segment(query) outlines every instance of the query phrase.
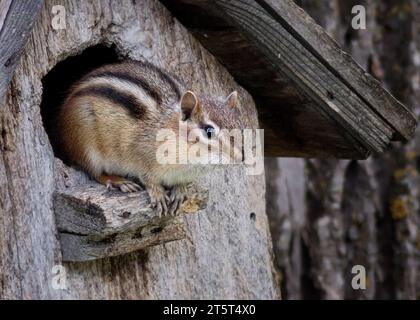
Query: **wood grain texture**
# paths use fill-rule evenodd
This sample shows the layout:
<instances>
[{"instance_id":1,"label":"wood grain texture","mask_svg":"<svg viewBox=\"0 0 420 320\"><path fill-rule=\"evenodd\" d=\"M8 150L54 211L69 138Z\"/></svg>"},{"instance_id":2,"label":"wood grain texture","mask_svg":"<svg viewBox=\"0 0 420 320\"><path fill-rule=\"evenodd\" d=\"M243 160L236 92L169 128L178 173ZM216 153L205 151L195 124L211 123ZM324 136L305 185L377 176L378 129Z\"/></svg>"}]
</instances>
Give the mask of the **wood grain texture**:
<instances>
[{"instance_id":1,"label":"wood grain texture","mask_svg":"<svg viewBox=\"0 0 420 320\"><path fill-rule=\"evenodd\" d=\"M7 15L9 11L12 0L5 0L0 3L0 33L3 28L4 23Z\"/></svg>"},{"instance_id":2,"label":"wood grain texture","mask_svg":"<svg viewBox=\"0 0 420 320\"><path fill-rule=\"evenodd\" d=\"M42 0L30 0L26 1L10 0L2 0L0 4L0 41L1 45L0 50L0 103L2 102L12 76L18 62L24 46L29 36L34 23L37 18L42 6Z\"/></svg>"},{"instance_id":3,"label":"wood grain texture","mask_svg":"<svg viewBox=\"0 0 420 320\"><path fill-rule=\"evenodd\" d=\"M319 57L331 67L341 79L372 107L395 131L394 140L407 140L412 138L417 124L416 119L412 112L401 103L386 90L383 85L360 67L352 58L339 47L338 43L331 38L305 11L301 9L291 0L280 1L270 0L256 0L260 5L275 17L281 16L284 20L304 41L308 45L319 55Z\"/></svg>"},{"instance_id":4,"label":"wood grain texture","mask_svg":"<svg viewBox=\"0 0 420 320\"><path fill-rule=\"evenodd\" d=\"M55 158L43 125L39 107L42 93L41 79L59 62L72 55L80 54L85 48L101 43L114 46L120 56L147 60L183 78L193 90L207 94L225 96L233 90L238 90L240 98L240 111L244 124L251 129L259 127L255 105L250 95L234 81L231 75L171 15L157 0L127 1L85 1L68 0L59 2L67 9L67 29L55 31L51 27L51 7L56 1L47 1L34 28L9 88L5 106L0 112L0 298L83 299L221 298L270 299L279 298L276 274L273 267L271 241L265 209L265 176L247 176L242 166L218 169L199 180L198 184L209 190L208 206L202 213L185 216L186 238L121 256L94 261L63 263L53 207L53 193L59 189L90 181L85 174L67 167ZM67 272L67 289L55 290L52 286L53 266L63 264Z\"/></svg>"},{"instance_id":5,"label":"wood grain texture","mask_svg":"<svg viewBox=\"0 0 420 320\"><path fill-rule=\"evenodd\" d=\"M201 188L190 187L188 192L189 198L182 206L178 216L168 216L160 217L150 206L149 198L146 191L125 194L121 192L108 190L103 186L96 183L78 185L74 187L55 192L54 197L54 211L61 244L62 257L63 261L84 261L120 255L144 249L154 245L161 245L167 242L183 239L186 235L183 219L183 213L194 213L205 208L208 200L208 191Z\"/></svg>"}]
</instances>

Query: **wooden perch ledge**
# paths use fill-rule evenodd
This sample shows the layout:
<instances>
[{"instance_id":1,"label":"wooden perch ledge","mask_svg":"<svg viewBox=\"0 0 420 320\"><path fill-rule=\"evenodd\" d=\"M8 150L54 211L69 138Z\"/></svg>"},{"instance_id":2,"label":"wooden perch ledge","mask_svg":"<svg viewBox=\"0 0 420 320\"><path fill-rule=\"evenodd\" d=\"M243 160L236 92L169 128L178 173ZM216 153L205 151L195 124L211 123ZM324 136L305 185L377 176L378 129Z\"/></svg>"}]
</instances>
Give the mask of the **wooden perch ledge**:
<instances>
[{"instance_id":1,"label":"wooden perch ledge","mask_svg":"<svg viewBox=\"0 0 420 320\"><path fill-rule=\"evenodd\" d=\"M64 190L57 191L54 196L54 207L61 244L63 261L84 261L119 255L156 245L185 238L185 233L183 219L183 213L194 213L206 207L209 191L191 186L189 192L190 198L182 205L181 214L175 217L171 216L159 217L155 211L149 207L149 198L146 191L127 194L117 191L109 191L104 187L92 182L93 183L74 187Z\"/></svg>"}]
</instances>

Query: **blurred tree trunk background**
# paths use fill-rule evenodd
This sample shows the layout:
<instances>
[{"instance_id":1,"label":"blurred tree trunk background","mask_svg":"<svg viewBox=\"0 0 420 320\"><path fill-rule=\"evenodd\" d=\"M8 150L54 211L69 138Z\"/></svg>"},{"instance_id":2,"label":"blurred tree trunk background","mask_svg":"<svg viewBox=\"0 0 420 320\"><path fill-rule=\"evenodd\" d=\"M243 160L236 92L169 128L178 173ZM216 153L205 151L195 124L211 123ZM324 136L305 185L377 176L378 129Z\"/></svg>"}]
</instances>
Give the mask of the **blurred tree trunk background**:
<instances>
[{"instance_id":1,"label":"blurred tree trunk background","mask_svg":"<svg viewBox=\"0 0 420 320\"><path fill-rule=\"evenodd\" d=\"M366 161L282 159L266 159L267 191L267 210L269 214L277 266L281 273L282 295L284 299L420 299L420 226L419 197L420 135L417 131L415 139L404 145L395 143L384 155L374 155ZM327 30L358 63L380 81L399 99L408 106L418 115L420 111L420 2L416 0L391 0L385 1L363 0L331 0L327 1L296 0L315 20ZM351 27L352 7L359 4L365 5L367 16L367 30L355 30ZM350 284L354 275L350 272L355 264L366 267L367 290L354 290Z\"/></svg>"}]
</instances>

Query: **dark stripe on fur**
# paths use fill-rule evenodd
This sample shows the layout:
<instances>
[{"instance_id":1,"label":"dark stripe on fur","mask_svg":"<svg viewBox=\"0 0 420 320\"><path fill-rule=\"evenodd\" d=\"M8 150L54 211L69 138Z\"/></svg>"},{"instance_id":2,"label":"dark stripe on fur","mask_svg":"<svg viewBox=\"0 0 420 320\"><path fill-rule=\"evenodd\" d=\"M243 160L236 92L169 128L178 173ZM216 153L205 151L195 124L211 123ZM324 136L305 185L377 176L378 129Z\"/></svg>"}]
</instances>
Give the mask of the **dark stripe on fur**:
<instances>
[{"instance_id":1,"label":"dark stripe on fur","mask_svg":"<svg viewBox=\"0 0 420 320\"><path fill-rule=\"evenodd\" d=\"M153 71L159 75L171 88L175 93L178 100L182 99L181 98L181 92L179 86L171 76L156 66L148 62L136 61L132 61L135 63L140 66L144 68L147 68Z\"/></svg>"},{"instance_id":2,"label":"dark stripe on fur","mask_svg":"<svg viewBox=\"0 0 420 320\"><path fill-rule=\"evenodd\" d=\"M148 95L149 95L159 104L161 104L162 100L162 98L159 92L155 90L143 79L134 76L127 73L116 71L101 71L103 72L94 73L90 76L88 76L85 80L102 77L113 78L121 79L134 84L144 89Z\"/></svg>"},{"instance_id":3,"label":"dark stripe on fur","mask_svg":"<svg viewBox=\"0 0 420 320\"><path fill-rule=\"evenodd\" d=\"M146 107L134 96L131 94L123 92L117 90L113 87L109 86L94 86L90 87L87 87L76 91L73 96L75 97L79 97L87 95L92 95L107 99L112 102L121 106L128 110L132 116L138 119L142 119L145 115L146 111Z\"/></svg>"}]
</instances>

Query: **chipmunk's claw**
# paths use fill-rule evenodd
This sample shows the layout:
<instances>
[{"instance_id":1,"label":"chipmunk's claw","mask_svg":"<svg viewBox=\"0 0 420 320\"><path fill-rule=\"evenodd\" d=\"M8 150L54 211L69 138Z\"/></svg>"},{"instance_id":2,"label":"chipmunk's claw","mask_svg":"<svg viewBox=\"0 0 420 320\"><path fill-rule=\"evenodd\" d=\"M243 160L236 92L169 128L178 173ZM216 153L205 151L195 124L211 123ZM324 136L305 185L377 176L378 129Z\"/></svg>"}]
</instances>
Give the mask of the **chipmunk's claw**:
<instances>
[{"instance_id":1,"label":"chipmunk's claw","mask_svg":"<svg viewBox=\"0 0 420 320\"><path fill-rule=\"evenodd\" d=\"M123 182L117 186L123 192L127 193L140 191L141 189L141 187L137 184L131 181L130 181L126 180L128 181Z\"/></svg>"},{"instance_id":2,"label":"chipmunk's claw","mask_svg":"<svg viewBox=\"0 0 420 320\"><path fill-rule=\"evenodd\" d=\"M148 190L150 198L150 207L156 211L159 217L165 216L168 214L168 210L169 198L166 194L163 188L153 188Z\"/></svg>"},{"instance_id":3,"label":"chipmunk's claw","mask_svg":"<svg viewBox=\"0 0 420 320\"><path fill-rule=\"evenodd\" d=\"M151 206L152 208L156 210L158 216L161 217L166 215L168 211L167 205L165 200L160 199L152 199Z\"/></svg>"},{"instance_id":4,"label":"chipmunk's claw","mask_svg":"<svg viewBox=\"0 0 420 320\"><path fill-rule=\"evenodd\" d=\"M169 214L173 215L177 215L180 211L182 205L185 201L187 198L187 188L184 186L176 186L171 190L170 203Z\"/></svg>"},{"instance_id":5,"label":"chipmunk's claw","mask_svg":"<svg viewBox=\"0 0 420 320\"><path fill-rule=\"evenodd\" d=\"M174 216L179 214L182 204L186 201L187 197L187 186L181 186L174 186L171 191L170 196L168 196L163 187L154 186L148 189L149 194L151 201L151 207L157 212L159 217L169 215Z\"/></svg>"},{"instance_id":6,"label":"chipmunk's claw","mask_svg":"<svg viewBox=\"0 0 420 320\"><path fill-rule=\"evenodd\" d=\"M136 192L140 191L142 189L140 185L137 184L132 181L116 176L108 176L110 177L104 176L107 177L103 179L105 185L108 190L118 189L123 192L125 193Z\"/></svg>"}]
</instances>

